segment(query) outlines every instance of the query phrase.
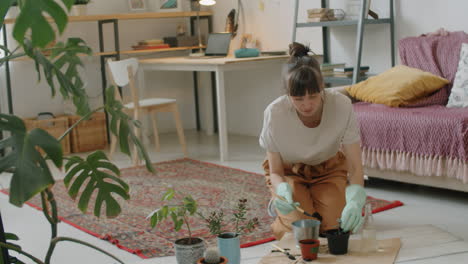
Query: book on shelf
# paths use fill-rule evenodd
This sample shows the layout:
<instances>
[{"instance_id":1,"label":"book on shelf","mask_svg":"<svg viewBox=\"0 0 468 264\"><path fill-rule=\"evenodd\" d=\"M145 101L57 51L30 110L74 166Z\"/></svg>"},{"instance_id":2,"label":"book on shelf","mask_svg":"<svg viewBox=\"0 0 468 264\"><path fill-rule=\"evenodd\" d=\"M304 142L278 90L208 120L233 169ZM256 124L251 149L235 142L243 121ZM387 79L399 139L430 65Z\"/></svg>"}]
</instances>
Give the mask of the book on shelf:
<instances>
[{"instance_id":1,"label":"book on shelf","mask_svg":"<svg viewBox=\"0 0 468 264\"><path fill-rule=\"evenodd\" d=\"M345 67L345 63L324 63L320 65L320 69L323 71L329 70L333 71L335 67L336 68L341 68Z\"/></svg>"},{"instance_id":2,"label":"book on shelf","mask_svg":"<svg viewBox=\"0 0 468 264\"><path fill-rule=\"evenodd\" d=\"M352 71L350 72L333 72L333 77L351 77L353 76L353 72ZM363 70L361 71L360 71L359 75L361 76L365 76L367 74L368 70Z\"/></svg>"},{"instance_id":3,"label":"book on shelf","mask_svg":"<svg viewBox=\"0 0 468 264\"><path fill-rule=\"evenodd\" d=\"M160 49L168 48L170 47L169 44L161 44L157 45L135 45L131 47L135 50L143 50Z\"/></svg>"},{"instance_id":4,"label":"book on shelf","mask_svg":"<svg viewBox=\"0 0 468 264\"><path fill-rule=\"evenodd\" d=\"M335 67L334 70L334 72L352 72L354 71L354 67ZM366 70L367 71L371 68L368 66L360 66L360 70L362 71Z\"/></svg>"},{"instance_id":5,"label":"book on shelf","mask_svg":"<svg viewBox=\"0 0 468 264\"><path fill-rule=\"evenodd\" d=\"M153 45L151 46L157 45L164 44L164 40L162 39L152 39L148 40L143 40L138 42L138 45Z\"/></svg>"}]
</instances>

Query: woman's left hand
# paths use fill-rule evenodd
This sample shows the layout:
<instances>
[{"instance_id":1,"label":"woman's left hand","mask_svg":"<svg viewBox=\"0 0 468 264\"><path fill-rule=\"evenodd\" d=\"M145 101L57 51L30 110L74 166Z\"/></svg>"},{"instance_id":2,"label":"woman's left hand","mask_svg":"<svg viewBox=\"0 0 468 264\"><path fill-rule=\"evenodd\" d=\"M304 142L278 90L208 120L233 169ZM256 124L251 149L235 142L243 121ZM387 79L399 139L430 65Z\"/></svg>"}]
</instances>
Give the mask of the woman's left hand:
<instances>
[{"instance_id":1,"label":"woman's left hand","mask_svg":"<svg viewBox=\"0 0 468 264\"><path fill-rule=\"evenodd\" d=\"M366 194L364 189L361 185L357 184L351 184L346 189L346 205L342 211L341 220L341 228L346 232L350 230L355 233L359 230L363 223L362 210L365 204L366 198Z\"/></svg>"}]
</instances>

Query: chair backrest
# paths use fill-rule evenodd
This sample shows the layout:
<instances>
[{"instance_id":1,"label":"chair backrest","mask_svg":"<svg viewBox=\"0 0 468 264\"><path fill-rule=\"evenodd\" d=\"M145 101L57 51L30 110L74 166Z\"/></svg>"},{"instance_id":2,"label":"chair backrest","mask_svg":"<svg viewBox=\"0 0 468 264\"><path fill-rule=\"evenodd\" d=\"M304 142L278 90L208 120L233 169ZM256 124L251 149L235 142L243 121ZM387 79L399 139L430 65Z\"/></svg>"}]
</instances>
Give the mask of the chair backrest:
<instances>
[{"instance_id":1,"label":"chair backrest","mask_svg":"<svg viewBox=\"0 0 468 264\"><path fill-rule=\"evenodd\" d=\"M134 117L137 121L139 118L140 107L139 100L139 95L138 90L135 86L135 76L137 72L138 68L138 60L134 58L125 59L125 60L118 61L114 61L110 59L107 61L109 77L110 77L112 83L120 87L129 86L131 93L132 100L134 107ZM123 102L122 97L119 92L115 92L115 98L118 100Z\"/></svg>"},{"instance_id":2,"label":"chair backrest","mask_svg":"<svg viewBox=\"0 0 468 264\"><path fill-rule=\"evenodd\" d=\"M131 66L133 73L132 72L133 77L135 76L138 69L138 60L134 58L131 58L127 59L118 61L114 61L110 59L107 61L109 68L110 71L114 80L115 84L121 87L125 86L130 83L128 82L130 81L128 73L128 67Z\"/></svg>"}]
</instances>

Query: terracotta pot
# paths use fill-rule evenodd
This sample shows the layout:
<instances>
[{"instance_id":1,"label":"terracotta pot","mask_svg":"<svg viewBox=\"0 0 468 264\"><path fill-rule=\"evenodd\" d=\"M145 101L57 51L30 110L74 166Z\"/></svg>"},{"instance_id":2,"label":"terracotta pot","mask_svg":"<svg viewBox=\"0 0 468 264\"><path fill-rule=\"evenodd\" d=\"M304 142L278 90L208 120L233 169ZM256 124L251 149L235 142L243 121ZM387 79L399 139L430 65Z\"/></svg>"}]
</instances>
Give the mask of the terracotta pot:
<instances>
[{"instance_id":1,"label":"terracotta pot","mask_svg":"<svg viewBox=\"0 0 468 264\"><path fill-rule=\"evenodd\" d=\"M220 258L220 262L216 264L226 264L228 263L228 259L222 256ZM198 258L197 264L208 264L205 262L205 258L203 257L199 259Z\"/></svg>"},{"instance_id":2,"label":"terracotta pot","mask_svg":"<svg viewBox=\"0 0 468 264\"><path fill-rule=\"evenodd\" d=\"M304 261L309 261L317 259L317 255L319 250L320 241L317 239L305 239L299 241L300 246L301 250L301 254Z\"/></svg>"}]
</instances>

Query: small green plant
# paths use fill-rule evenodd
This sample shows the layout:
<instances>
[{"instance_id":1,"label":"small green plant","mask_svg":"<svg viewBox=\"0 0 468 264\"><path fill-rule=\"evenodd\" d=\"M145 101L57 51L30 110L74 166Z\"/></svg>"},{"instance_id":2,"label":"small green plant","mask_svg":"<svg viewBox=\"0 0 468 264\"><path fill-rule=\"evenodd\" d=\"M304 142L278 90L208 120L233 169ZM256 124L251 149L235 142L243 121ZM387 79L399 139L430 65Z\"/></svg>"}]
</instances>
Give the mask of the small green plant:
<instances>
[{"instance_id":1,"label":"small green plant","mask_svg":"<svg viewBox=\"0 0 468 264\"><path fill-rule=\"evenodd\" d=\"M75 0L74 3L74 5L85 5L89 3L91 1L89 0Z\"/></svg>"},{"instance_id":2,"label":"small green plant","mask_svg":"<svg viewBox=\"0 0 468 264\"><path fill-rule=\"evenodd\" d=\"M215 235L219 235L226 232L233 232L239 235L246 234L254 231L259 224L258 218L256 217L247 220L247 214L249 209L247 206L247 199L239 199L238 202L232 212L232 215L229 221L225 221L224 217L225 217L224 211L222 209L218 209L211 212L208 216L205 216L201 213L197 213L206 223L209 230L211 234ZM228 228L233 228L232 230L228 230Z\"/></svg>"},{"instance_id":3,"label":"small green plant","mask_svg":"<svg viewBox=\"0 0 468 264\"><path fill-rule=\"evenodd\" d=\"M152 212L148 217L150 218L151 227L153 228L160 223L166 219L170 216L170 217L174 224L175 231L179 231L182 227L184 222L188 232L188 239L187 243L192 245L192 235L188 219L191 215L192 216L197 213L197 203L189 194L181 199L178 204L168 204L161 207ZM163 196L162 201L172 201L176 193L173 188L169 188Z\"/></svg>"}]
</instances>

